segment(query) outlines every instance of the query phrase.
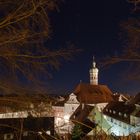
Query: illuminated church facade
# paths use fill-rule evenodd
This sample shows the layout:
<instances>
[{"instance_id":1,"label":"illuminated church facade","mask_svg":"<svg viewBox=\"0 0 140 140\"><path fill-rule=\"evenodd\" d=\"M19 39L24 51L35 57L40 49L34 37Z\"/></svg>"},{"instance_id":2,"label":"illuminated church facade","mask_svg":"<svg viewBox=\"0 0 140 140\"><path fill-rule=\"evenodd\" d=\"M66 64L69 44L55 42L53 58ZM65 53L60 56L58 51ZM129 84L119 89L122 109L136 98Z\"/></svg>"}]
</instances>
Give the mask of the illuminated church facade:
<instances>
[{"instance_id":1,"label":"illuminated church facade","mask_svg":"<svg viewBox=\"0 0 140 140\"><path fill-rule=\"evenodd\" d=\"M99 70L96 66L96 63L94 57L91 69L89 71L90 79L90 83L84 83L80 82L76 87L74 90L63 102L64 103L60 102L55 106L53 107L55 111L55 123L57 127L57 131L62 134L63 133L71 132L72 128L73 128L74 124L72 120L81 120L80 116L76 118L78 114L74 113L77 112L81 105L81 110L85 111L84 108L88 106L88 107L92 108L91 112L86 116L90 121L95 121L98 125L98 129L102 128L101 129L108 134L113 134L119 136L130 135L128 134L139 132L140 130L140 105L132 104L134 105L126 105L127 101L126 103L122 100L114 100L113 95L114 95L111 91L106 85L102 85L98 83L98 78ZM87 135L91 135L94 133L92 132L91 132ZM60 112L62 113L56 113L58 112L56 111Z\"/></svg>"},{"instance_id":2,"label":"illuminated church facade","mask_svg":"<svg viewBox=\"0 0 140 140\"><path fill-rule=\"evenodd\" d=\"M78 108L81 104L83 109L86 105L88 105L94 107L94 106L98 107L100 111L103 110L103 109L108 103L109 102L113 100L112 97L112 93L110 89L105 85L102 85L98 84L98 75L99 71L97 67L96 68L96 63L94 58L93 56L93 61L91 69L89 71L90 83L86 83L80 82L76 87L72 93L63 101L59 102L55 105L53 107L55 114L55 119L56 131L60 133L65 133L71 131L73 124L70 120L70 119L73 114ZM58 112L60 113L57 113Z\"/></svg>"}]
</instances>

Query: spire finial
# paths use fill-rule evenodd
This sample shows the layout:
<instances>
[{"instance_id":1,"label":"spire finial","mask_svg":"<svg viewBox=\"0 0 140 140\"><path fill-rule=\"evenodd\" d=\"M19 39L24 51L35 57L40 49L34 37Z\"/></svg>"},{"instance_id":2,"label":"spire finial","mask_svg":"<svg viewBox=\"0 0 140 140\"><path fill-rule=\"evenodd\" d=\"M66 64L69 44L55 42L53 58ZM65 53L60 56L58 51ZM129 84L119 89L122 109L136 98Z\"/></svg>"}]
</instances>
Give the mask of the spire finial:
<instances>
[{"instance_id":1,"label":"spire finial","mask_svg":"<svg viewBox=\"0 0 140 140\"><path fill-rule=\"evenodd\" d=\"M95 60L95 58L93 54L93 63Z\"/></svg>"},{"instance_id":2,"label":"spire finial","mask_svg":"<svg viewBox=\"0 0 140 140\"><path fill-rule=\"evenodd\" d=\"M95 57L93 55L93 66L95 69L96 66Z\"/></svg>"}]
</instances>

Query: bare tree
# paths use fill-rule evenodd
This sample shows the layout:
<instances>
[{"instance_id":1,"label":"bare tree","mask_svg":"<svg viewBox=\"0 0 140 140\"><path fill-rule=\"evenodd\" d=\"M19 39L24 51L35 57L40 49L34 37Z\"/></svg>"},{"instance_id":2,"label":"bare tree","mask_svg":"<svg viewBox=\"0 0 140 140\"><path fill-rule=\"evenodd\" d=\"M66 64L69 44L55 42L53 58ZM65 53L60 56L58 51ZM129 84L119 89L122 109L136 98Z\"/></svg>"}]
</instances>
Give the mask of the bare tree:
<instances>
[{"instance_id":1,"label":"bare tree","mask_svg":"<svg viewBox=\"0 0 140 140\"><path fill-rule=\"evenodd\" d=\"M22 76L21 75L34 82L40 74L48 74L49 67L58 68L60 64L60 58L70 59L71 55L75 51L72 46L66 49L62 49L58 50L50 49L44 45L44 41L50 37L51 28L49 20L48 13L52 10L57 9L58 1L56 0L4 0L0 0L0 55L0 72L1 76L0 80L1 88L3 87L3 80L7 82L7 77L9 81L9 79L16 80L19 78L18 75ZM12 82L9 83L12 84Z\"/></svg>"},{"instance_id":2,"label":"bare tree","mask_svg":"<svg viewBox=\"0 0 140 140\"><path fill-rule=\"evenodd\" d=\"M139 80L140 78L140 43L140 20L138 16L134 16L133 18L129 18L128 20L124 21L120 24L121 31L120 35L124 45L121 52L119 54L112 56L107 56L102 64L102 66L106 66L122 62L127 62L128 66L127 74L127 78L131 79L132 80ZM140 6L140 0L128 0L128 2L133 4L134 6L133 12L135 15L135 11L138 14ZM135 67L136 69L133 68Z\"/></svg>"}]
</instances>

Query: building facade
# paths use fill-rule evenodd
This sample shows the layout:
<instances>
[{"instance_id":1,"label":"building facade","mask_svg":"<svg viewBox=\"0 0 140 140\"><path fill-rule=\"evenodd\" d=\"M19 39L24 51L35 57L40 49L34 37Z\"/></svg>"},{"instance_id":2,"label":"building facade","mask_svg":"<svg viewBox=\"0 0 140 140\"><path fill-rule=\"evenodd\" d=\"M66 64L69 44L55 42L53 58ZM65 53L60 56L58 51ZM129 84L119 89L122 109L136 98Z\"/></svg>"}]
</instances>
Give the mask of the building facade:
<instances>
[{"instance_id":1,"label":"building facade","mask_svg":"<svg viewBox=\"0 0 140 140\"><path fill-rule=\"evenodd\" d=\"M112 133L116 135L117 136L128 136L130 134L135 134L139 133L140 129L140 105L136 104L130 104L126 102L111 102L113 103L109 103L104 109L103 112L103 116L106 120L109 125L111 126L109 132L107 133Z\"/></svg>"},{"instance_id":2,"label":"building facade","mask_svg":"<svg viewBox=\"0 0 140 140\"><path fill-rule=\"evenodd\" d=\"M54 106L53 106L55 114L55 123L57 132L62 133L71 132L72 129L74 124L73 123L71 119L70 121L71 116L75 113L76 109L80 106L83 107L88 105L94 107L96 105L100 112L101 112L107 104L109 102L113 100L111 90L105 85L98 84L98 73L99 71L97 67L96 68L96 63L94 59L93 60L93 65L89 72L90 72L90 82L88 83L84 83L80 82L76 87L73 92L74 93L71 93L65 101L60 102ZM61 109L61 118L59 117L59 113ZM58 125L58 121L59 119L59 123ZM92 121L94 120L92 119L91 119ZM61 125L61 126L59 125L60 123ZM59 131L58 129L59 127ZM93 116L92 117L93 119Z\"/></svg>"}]
</instances>

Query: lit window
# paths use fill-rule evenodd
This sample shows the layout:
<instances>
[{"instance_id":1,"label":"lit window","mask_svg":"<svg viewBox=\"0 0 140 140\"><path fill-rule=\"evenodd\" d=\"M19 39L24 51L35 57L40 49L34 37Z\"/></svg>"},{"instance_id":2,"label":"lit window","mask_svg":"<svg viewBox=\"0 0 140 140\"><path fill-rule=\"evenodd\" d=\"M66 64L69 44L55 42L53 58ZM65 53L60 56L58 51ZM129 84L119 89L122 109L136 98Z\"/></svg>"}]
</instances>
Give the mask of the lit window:
<instances>
[{"instance_id":1,"label":"lit window","mask_svg":"<svg viewBox=\"0 0 140 140\"><path fill-rule=\"evenodd\" d=\"M127 114L125 112L124 117L127 118Z\"/></svg>"},{"instance_id":2,"label":"lit window","mask_svg":"<svg viewBox=\"0 0 140 140\"><path fill-rule=\"evenodd\" d=\"M28 132L26 130L24 133L23 131L23 136L28 136Z\"/></svg>"},{"instance_id":3,"label":"lit window","mask_svg":"<svg viewBox=\"0 0 140 140\"><path fill-rule=\"evenodd\" d=\"M4 140L9 140L14 138L14 135L10 133L8 134L4 134Z\"/></svg>"},{"instance_id":4,"label":"lit window","mask_svg":"<svg viewBox=\"0 0 140 140\"><path fill-rule=\"evenodd\" d=\"M69 99L72 101L74 101L74 98Z\"/></svg>"},{"instance_id":5,"label":"lit window","mask_svg":"<svg viewBox=\"0 0 140 140\"><path fill-rule=\"evenodd\" d=\"M116 114L116 111L113 111L113 114Z\"/></svg>"},{"instance_id":6,"label":"lit window","mask_svg":"<svg viewBox=\"0 0 140 140\"><path fill-rule=\"evenodd\" d=\"M123 115L121 114L123 113L119 112L119 116Z\"/></svg>"},{"instance_id":7,"label":"lit window","mask_svg":"<svg viewBox=\"0 0 140 140\"><path fill-rule=\"evenodd\" d=\"M119 120L119 126L121 126L121 122Z\"/></svg>"},{"instance_id":8,"label":"lit window","mask_svg":"<svg viewBox=\"0 0 140 140\"><path fill-rule=\"evenodd\" d=\"M110 114L112 112L110 109Z\"/></svg>"},{"instance_id":9,"label":"lit window","mask_svg":"<svg viewBox=\"0 0 140 140\"><path fill-rule=\"evenodd\" d=\"M126 129L126 125L127 124L123 123L123 128Z\"/></svg>"}]
</instances>

